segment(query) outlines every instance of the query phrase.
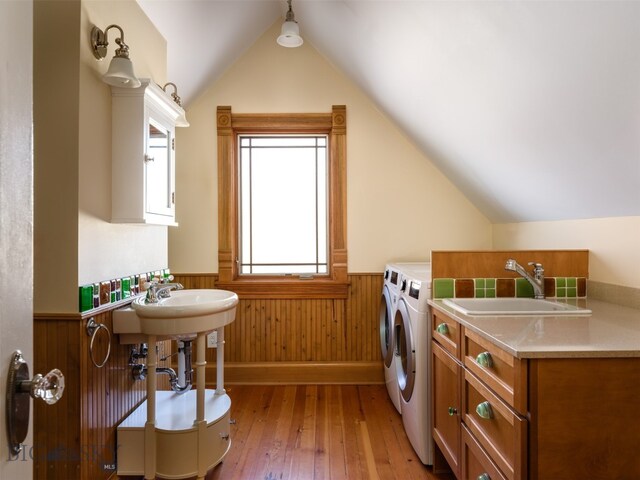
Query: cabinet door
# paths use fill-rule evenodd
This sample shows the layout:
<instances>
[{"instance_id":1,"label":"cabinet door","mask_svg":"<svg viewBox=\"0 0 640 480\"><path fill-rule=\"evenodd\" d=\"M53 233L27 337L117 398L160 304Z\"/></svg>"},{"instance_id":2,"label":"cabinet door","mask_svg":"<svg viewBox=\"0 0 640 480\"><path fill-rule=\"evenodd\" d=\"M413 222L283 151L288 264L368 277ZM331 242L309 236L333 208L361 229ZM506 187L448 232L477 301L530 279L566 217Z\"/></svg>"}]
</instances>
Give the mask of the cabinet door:
<instances>
[{"instance_id":1,"label":"cabinet door","mask_svg":"<svg viewBox=\"0 0 640 480\"><path fill-rule=\"evenodd\" d=\"M461 375L461 365L452 357L437 343L433 341L433 369L434 421L433 436L436 443L452 469L456 477L460 478L461 423L460 381Z\"/></svg>"},{"instance_id":2,"label":"cabinet door","mask_svg":"<svg viewBox=\"0 0 640 480\"><path fill-rule=\"evenodd\" d=\"M145 203L146 213L173 217L174 200L173 195L174 190L173 131L158 121L150 113L147 124L145 162Z\"/></svg>"}]
</instances>

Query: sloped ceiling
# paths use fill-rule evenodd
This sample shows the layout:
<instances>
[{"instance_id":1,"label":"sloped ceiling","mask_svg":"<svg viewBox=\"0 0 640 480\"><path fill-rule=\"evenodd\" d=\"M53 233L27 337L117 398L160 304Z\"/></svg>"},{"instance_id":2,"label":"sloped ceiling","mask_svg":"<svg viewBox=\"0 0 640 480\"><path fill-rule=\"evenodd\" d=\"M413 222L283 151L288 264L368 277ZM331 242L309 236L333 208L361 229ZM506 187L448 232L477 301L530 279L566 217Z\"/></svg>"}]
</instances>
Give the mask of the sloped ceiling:
<instances>
[{"instance_id":1,"label":"sloped ceiling","mask_svg":"<svg viewBox=\"0 0 640 480\"><path fill-rule=\"evenodd\" d=\"M294 0L293 7L303 37L374 100L493 223L591 218L640 215L640 1L524 1ZM187 106L276 21L284 16L286 2L238 0L137 0L168 42L168 78L177 84Z\"/></svg>"}]
</instances>

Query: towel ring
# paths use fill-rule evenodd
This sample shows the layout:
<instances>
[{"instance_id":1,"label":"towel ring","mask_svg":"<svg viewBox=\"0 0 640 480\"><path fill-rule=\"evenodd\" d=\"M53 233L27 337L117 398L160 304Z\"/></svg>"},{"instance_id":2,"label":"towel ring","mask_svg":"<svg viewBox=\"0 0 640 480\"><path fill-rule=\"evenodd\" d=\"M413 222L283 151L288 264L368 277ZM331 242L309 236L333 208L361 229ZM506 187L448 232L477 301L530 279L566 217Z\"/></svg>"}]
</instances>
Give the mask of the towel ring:
<instances>
[{"instance_id":1,"label":"towel ring","mask_svg":"<svg viewBox=\"0 0 640 480\"><path fill-rule=\"evenodd\" d=\"M111 333L107 326L103 323L97 323L92 316L87 322L86 330L88 335L91 337L90 344L89 348L90 358L95 367L100 368L104 367L110 356L111 348L111 340L112 338ZM96 337L98 333L102 328L107 332L108 338L107 351L105 357L101 363L96 362L93 351L94 342Z\"/></svg>"}]
</instances>

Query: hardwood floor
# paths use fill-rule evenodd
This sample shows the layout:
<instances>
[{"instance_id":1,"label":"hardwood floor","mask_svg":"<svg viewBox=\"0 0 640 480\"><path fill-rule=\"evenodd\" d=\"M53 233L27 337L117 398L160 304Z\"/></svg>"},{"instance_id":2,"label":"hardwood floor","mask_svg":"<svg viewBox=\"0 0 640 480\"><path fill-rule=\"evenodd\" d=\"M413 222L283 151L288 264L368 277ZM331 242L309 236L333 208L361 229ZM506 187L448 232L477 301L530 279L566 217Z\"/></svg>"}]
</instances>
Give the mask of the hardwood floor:
<instances>
[{"instance_id":1,"label":"hardwood floor","mask_svg":"<svg viewBox=\"0 0 640 480\"><path fill-rule=\"evenodd\" d=\"M207 475L207 480L248 479L264 480L349 479L408 480L412 479L451 480L452 476L432 474L430 467L424 466L414 452L404 432L402 420L389 399L384 385L351 386L329 385L294 385L290 386L229 386L226 391L232 399L231 418L236 421L231 427L232 446L224 461Z\"/></svg>"}]
</instances>

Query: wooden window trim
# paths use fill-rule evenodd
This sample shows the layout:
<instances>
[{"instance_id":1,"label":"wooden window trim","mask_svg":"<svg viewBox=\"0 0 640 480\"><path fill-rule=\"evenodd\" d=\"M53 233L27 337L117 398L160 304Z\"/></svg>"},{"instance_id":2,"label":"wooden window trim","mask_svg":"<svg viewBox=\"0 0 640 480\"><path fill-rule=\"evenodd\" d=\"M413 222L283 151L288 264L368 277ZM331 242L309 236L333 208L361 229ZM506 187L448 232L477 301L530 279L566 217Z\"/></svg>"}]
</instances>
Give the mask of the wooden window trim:
<instances>
[{"instance_id":1,"label":"wooden window trim","mask_svg":"<svg viewBox=\"0 0 640 480\"><path fill-rule=\"evenodd\" d=\"M333 105L331 113L293 114L233 114L230 106L218 106L217 112L218 196L218 248L219 276L217 287L234 291L242 298L347 298L349 284L347 275L346 220L347 211L346 198L346 105ZM329 136L329 231L329 275L318 278L303 280L278 276L248 277L239 275L236 259L239 255L238 236L238 187L237 136L244 133L323 133Z\"/></svg>"}]
</instances>

